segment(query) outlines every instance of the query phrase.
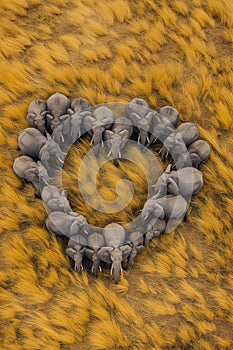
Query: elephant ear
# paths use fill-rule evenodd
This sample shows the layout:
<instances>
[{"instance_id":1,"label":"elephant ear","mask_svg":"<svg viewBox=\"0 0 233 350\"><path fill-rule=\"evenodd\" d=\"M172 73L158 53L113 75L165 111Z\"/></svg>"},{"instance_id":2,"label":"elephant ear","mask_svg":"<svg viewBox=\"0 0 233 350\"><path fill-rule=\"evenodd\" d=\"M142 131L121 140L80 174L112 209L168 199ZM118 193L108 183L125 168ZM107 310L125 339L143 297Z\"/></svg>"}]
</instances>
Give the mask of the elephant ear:
<instances>
[{"instance_id":1,"label":"elephant ear","mask_svg":"<svg viewBox=\"0 0 233 350\"><path fill-rule=\"evenodd\" d=\"M34 121L34 119L36 115L35 113L28 113L26 118L30 125L34 127L35 126Z\"/></svg>"},{"instance_id":2,"label":"elephant ear","mask_svg":"<svg viewBox=\"0 0 233 350\"><path fill-rule=\"evenodd\" d=\"M91 260L94 253L95 253L94 250L87 248L85 250L85 254L89 259L90 260Z\"/></svg>"},{"instance_id":3,"label":"elephant ear","mask_svg":"<svg viewBox=\"0 0 233 350\"><path fill-rule=\"evenodd\" d=\"M102 247L97 253L97 257L101 260L105 262L111 264L109 263L113 263L112 262L110 254L114 248L110 247Z\"/></svg>"},{"instance_id":4,"label":"elephant ear","mask_svg":"<svg viewBox=\"0 0 233 350\"><path fill-rule=\"evenodd\" d=\"M65 114L61 116L59 116L59 119L61 122L65 120L70 117L70 114Z\"/></svg>"},{"instance_id":5,"label":"elephant ear","mask_svg":"<svg viewBox=\"0 0 233 350\"><path fill-rule=\"evenodd\" d=\"M105 136L107 140L111 139L112 137L115 133L114 132L110 130L106 130L105 132Z\"/></svg>"},{"instance_id":6,"label":"elephant ear","mask_svg":"<svg viewBox=\"0 0 233 350\"><path fill-rule=\"evenodd\" d=\"M170 193L174 195L178 195L179 193L179 188L175 181L170 177L168 180L167 185L168 193Z\"/></svg>"},{"instance_id":7,"label":"elephant ear","mask_svg":"<svg viewBox=\"0 0 233 350\"><path fill-rule=\"evenodd\" d=\"M74 257L74 253L75 255L76 251L74 248L68 247L70 248L66 248L66 252L69 257L73 259Z\"/></svg>"},{"instance_id":8,"label":"elephant ear","mask_svg":"<svg viewBox=\"0 0 233 350\"><path fill-rule=\"evenodd\" d=\"M129 137L129 131L126 129L124 129L120 131L119 133L120 137L121 135L123 139L128 139Z\"/></svg>"},{"instance_id":9,"label":"elephant ear","mask_svg":"<svg viewBox=\"0 0 233 350\"><path fill-rule=\"evenodd\" d=\"M130 254L132 250L132 248L128 245L123 245L125 246L121 246L120 249L122 252L122 261L124 261Z\"/></svg>"},{"instance_id":10,"label":"elephant ear","mask_svg":"<svg viewBox=\"0 0 233 350\"><path fill-rule=\"evenodd\" d=\"M65 119L63 123L61 124L62 128L61 132L64 134L68 134L70 132L71 128L71 121L72 117L70 115L69 117ZM58 127L59 129L59 126Z\"/></svg>"},{"instance_id":11,"label":"elephant ear","mask_svg":"<svg viewBox=\"0 0 233 350\"><path fill-rule=\"evenodd\" d=\"M35 175L39 175L39 171L37 167L33 167L24 171L24 175L34 174Z\"/></svg>"},{"instance_id":12,"label":"elephant ear","mask_svg":"<svg viewBox=\"0 0 233 350\"><path fill-rule=\"evenodd\" d=\"M84 117L83 124L85 131L90 131L93 127L93 126L96 121L96 120L91 114L91 112L89 115Z\"/></svg>"}]
</instances>

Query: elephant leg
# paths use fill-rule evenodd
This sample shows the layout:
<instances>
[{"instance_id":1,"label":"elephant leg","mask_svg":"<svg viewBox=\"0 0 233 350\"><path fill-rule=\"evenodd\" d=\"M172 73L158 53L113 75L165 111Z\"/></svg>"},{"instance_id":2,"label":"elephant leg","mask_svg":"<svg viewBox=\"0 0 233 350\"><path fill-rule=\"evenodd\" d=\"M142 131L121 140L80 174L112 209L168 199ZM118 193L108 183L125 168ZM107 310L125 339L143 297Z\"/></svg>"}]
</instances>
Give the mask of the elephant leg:
<instances>
[{"instance_id":1,"label":"elephant leg","mask_svg":"<svg viewBox=\"0 0 233 350\"><path fill-rule=\"evenodd\" d=\"M167 223L165 232L168 233L169 233L175 230L176 228L179 224L181 220L182 219L169 219Z\"/></svg>"}]
</instances>

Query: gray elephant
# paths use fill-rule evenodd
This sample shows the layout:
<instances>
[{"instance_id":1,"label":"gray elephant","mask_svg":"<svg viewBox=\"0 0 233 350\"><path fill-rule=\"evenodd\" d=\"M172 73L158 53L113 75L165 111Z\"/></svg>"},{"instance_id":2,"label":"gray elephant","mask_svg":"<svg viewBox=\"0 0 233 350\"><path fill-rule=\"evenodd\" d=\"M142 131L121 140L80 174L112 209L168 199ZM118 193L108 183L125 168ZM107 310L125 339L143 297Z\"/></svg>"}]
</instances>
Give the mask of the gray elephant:
<instances>
[{"instance_id":1,"label":"gray elephant","mask_svg":"<svg viewBox=\"0 0 233 350\"><path fill-rule=\"evenodd\" d=\"M52 233L56 235L64 235L68 237L70 237L77 234L83 233L88 234L88 230L89 230L88 224L84 216L82 215L77 214L73 212L66 213L59 211L55 211L57 212L51 212L48 216L46 220L46 226L48 230Z\"/></svg>"},{"instance_id":2,"label":"gray elephant","mask_svg":"<svg viewBox=\"0 0 233 350\"><path fill-rule=\"evenodd\" d=\"M112 264L111 269L111 275L114 270L114 282L117 284L119 281L119 272L123 273L122 268L122 263L129 255L132 249L129 245L125 245L126 233L124 229L120 224L112 223L108 225L103 229L103 235L105 239L105 243L107 246L101 248L97 253L98 258L103 261L107 263Z\"/></svg>"},{"instance_id":3,"label":"gray elephant","mask_svg":"<svg viewBox=\"0 0 233 350\"><path fill-rule=\"evenodd\" d=\"M39 130L42 134L45 134L46 130L46 125L45 127L46 122L47 106L45 101L43 100L38 99L34 101L29 105L28 112L26 118L30 125L35 128Z\"/></svg>"},{"instance_id":4,"label":"gray elephant","mask_svg":"<svg viewBox=\"0 0 233 350\"><path fill-rule=\"evenodd\" d=\"M77 98L73 100L71 104L71 108L67 111L72 114L74 113L78 113L85 111L91 111L91 107L89 101L83 98Z\"/></svg>"},{"instance_id":5,"label":"gray elephant","mask_svg":"<svg viewBox=\"0 0 233 350\"><path fill-rule=\"evenodd\" d=\"M94 143L95 148L94 149L94 154L97 156L99 153L99 147L100 143L103 143L103 134L106 129L109 129L114 121L114 116L112 111L108 108L104 106L100 106L95 109L93 113L89 112L89 114L84 117L83 123L85 131L89 133L92 137L92 139L91 143Z\"/></svg>"},{"instance_id":6,"label":"gray elephant","mask_svg":"<svg viewBox=\"0 0 233 350\"><path fill-rule=\"evenodd\" d=\"M191 200L192 197L198 193L201 188L203 184L203 175L199 170L192 167L188 167L180 169L176 171L171 171L171 163L167 168L165 172L159 177L157 182L154 186L155 196L159 197L163 197L168 194L178 195L179 194L187 200Z\"/></svg>"},{"instance_id":7,"label":"gray elephant","mask_svg":"<svg viewBox=\"0 0 233 350\"><path fill-rule=\"evenodd\" d=\"M142 233L139 231L135 231L130 234L128 238L128 244L131 248L130 255L129 253L127 264L125 268L125 270L128 270L131 265L132 265L136 255L143 251L145 247L144 248L143 242L144 244L144 239Z\"/></svg>"},{"instance_id":8,"label":"gray elephant","mask_svg":"<svg viewBox=\"0 0 233 350\"><path fill-rule=\"evenodd\" d=\"M106 130L105 133L105 138L107 141L107 145L110 150L108 156L113 155L115 165L118 166L117 158L121 158L121 152L130 138L133 132L133 126L131 122L128 118L122 117L121 117L117 119L116 120L112 128L112 130Z\"/></svg>"},{"instance_id":9,"label":"gray elephant","mask_svg":"<svg viewBox=\"0 0 233 350\"><path fill-rule=\"evenodd\" d=\"M52 185L47 185L49 186L44 187L41 193L41 197L44 203L48 206L51 211L61 211L67 213L72 211L68 200L67 199L67 192L64 190Z\"/></svg>"},{"instance_id":10,"label":"gray elephant","mask_svg":"<svg viewBox=\"0 0 233 350\"><path fill-rule=\"evenodd\" d=\"M162 219L153 218L148 224L147 227L146 232L144 236L144 245L147 245L153 238L158 237L161 233L165 232L166 228L166 221Z\"/></svg>"},{"instance_id":11,"label":"gray elephant","mask_svg":"<svg viewBox=\"0 0 233 350\"><path fill-rule=\"evenodd\" d=\"M19 133L18 142L20 150L26 155L38 160L40 152L43 147L47 142L47 138L46 137L42 135L40 131L34 128L26 128L26 129L22 131Z\"/></svg>"},{"instance_id":12,"label":"gray elephant","mask_svg":"<svg viewBox=\"0 0 233 350\"><path fill-rule=\"evenodd\" d=\"M64 95L59 93L56 93L52 95L47 99L47 108L50 112L46 114L47 126L47 130L48 128L49 132L53 132L57 126L61 124L64 120L70 116L70 113L66 111L70 108L70 102L68 98Z\"/></svg>"},{"instance_id":13,"label":"gray elephant","mask_svg":"<svg viewBox=\"0 0 233 350\"><path fill-rule=\"evenodd\" d=\"M73 260L74 260L75 266L74 264L74 268L80 275L83 269L82 262L84 258L85 254L85 250L87 245L87 241L86 237L80 234L76 234L69 239L68 243L68 247L66 248L66 252L69 257Z\"/></svg>"},{"instance_id":14,"label":"gray elephant","mask_svg":"<svg viewBox=\"0 0 233 350\"><path fill-rule=\"evenodd\" d=\"M130 101L126 108L126 113L128 117L133 123L135 127L139 130L138 139L138 143L142 144L144 147L148 141L149 143L149 138L148 133L150 130L153 113L150 109L147 103L147 102L142 99L134 98L134 99Z\"/></svg>"},{"instance_id":15,"label":"gray elephant","mask_svg":"<svg viewBox=\"0 0 233 350\"><path fill-rule=\"evenodd\" d=\"M151 146L150 145L158 140L162 143L166 140L168 136L175 132L175 129L172 123L170 123L168 119L162 115L159 115L161 114L155 112L152 116L151 127L151 134L149 138L149 143L148 141L147 147Z\"/></svg>"},{"instance_id":16,"label":"gray elephant","mask_svg":"<svg viewBox=\"0 0 233 350\"><path fill-rule=\"evenodd\" d=\"M202 140L198 140L194 142L188 147L188 151L190 155L192 161L193 167L198 168L201 163L206 163L210 154L210 147L208 143L206 141Z\"/></svg>"},{"instance_id":17,"label":"gray elephant","mask_svg":"<svg viewBox=\"0 0 233 350\"><path fill-rule=\"evenodd\" d=\"M16 158L13 164L13 169L16 174L22 179L24 183L32 183L35 188L39 191L39 169L38 165L33 159L28 156L21 156L17 158Z\"/></svg>"},{"instance_id":18,"label":"gray elephant","mask_svg":"<svg viewBox=\"0 0 233 350\"><path fill-rule=\"evenodd\" d=\"M92 263L91 272L95 275L93 276L98 277L98 270L102 271L101 270L100 263L100 259L97 254L100 249L100 248L104 247L105 243L105 241L103 235L100 233L94 232L88 236L87 243L88 247L85 250L85 254L89 259Z\"/></svg>"},{"instance_id":19,"label":"gray elephant","mask_svg":"<svg viewBox=\"0 0 233 350\"><path fill-rule=\"evenodd\" d=\"M170 106L163 106L158 112L159 115L167 119L169 123L173 125L175 127L177 126L179 119L179 114L177 110L174 107Z\"/></svg>"},{"instance_id":20,"label":"gray elephant","mask_svg":"<svg viewBox=\"0 0 233 350\"><path fill-rule=\"evenodd\" d=\"M168 221L166 227L166 233L171 232L178 224L183 218L186 219L187 213L188 205L185 199L180 195L174 196L169 194L163 197L159 198L153 196L146 202L142 211L142 217L144 221L148 219L157 218L163 219L165 215L165 217ZM162 216L158 216L159 209L164 215Z\"/></svg>"},{"instance_id":21,"label":"gray elephant","mask_svg":"<svg viewBox=\"0 0 233 350\"><path fill-rule=\"evenodd\" d=\"M184 147L185 144L186 148L192 143L197 140L199 136L199 132L197 127L194 123L186 122L188 123L183 123L177 128L175 133L169 135L164 141L163 147L160 151L161 156L162 160L165 160L168 156L169 153L171 153L174 160L172 150L173 152L174 146L179 146L179 143L181 148L185 148ZM177 152L176 151L175 156L177 156ZM180 152L178 156L181 154Z\"/></svg>"},{"instance_id":22,"label":"gray elephant","mask_svg":"<svg viewBox=\"0 0 233 350\"><path fill-rule=\"evenodd\" d=\"M62 168L64 163L66 153L64 153L56 142L52 139L50 135L48 135L48 139L46 143L41 149L38 156L41 160L42 165L46 168L48 173L50 177L54 177L56 170Z\"/></svg>"}]
</instances>

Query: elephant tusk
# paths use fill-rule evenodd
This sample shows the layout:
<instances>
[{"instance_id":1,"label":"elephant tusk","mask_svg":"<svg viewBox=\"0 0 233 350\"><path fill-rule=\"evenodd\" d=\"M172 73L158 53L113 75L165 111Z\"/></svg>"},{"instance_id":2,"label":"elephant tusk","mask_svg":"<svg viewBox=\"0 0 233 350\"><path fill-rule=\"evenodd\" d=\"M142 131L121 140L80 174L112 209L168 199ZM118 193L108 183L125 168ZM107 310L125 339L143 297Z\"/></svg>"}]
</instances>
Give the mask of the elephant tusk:
<instances>
[{"instance_id":1,"label":"elephant tusk","mask_svg":"<svg viewBox=\"0 0 233 350\"><path fill-rule=\"evenodd\" d=\"M144 222L148 217L150 215L145 215L147 216L144 218Z\"/></svg>"},{"instance_id":2,"label":"elephant tusk","mask_svg":"<svg viewBox=\"0 0 233 350\"><path fill-rule=\"evenodd\" d=\"M149 144L150 140L149 137L147 135L147 141Z\"/></svg>"},{"instance_id":3,"label":"elephant tusk","mask_svg":"<svg viewBox=\"0 0 233 350\"><path fill-rule=\"evenodd\" d=\"M94 265L92 265L91 272L94 273Z\"/></svg>"},{"instance_id":4,"label":"elephant tusk","mask_svg":"<svg viewBox=\"0 0 233 350\"><path fill-rule=\"evenodd\" d=\"M137 141L139 145L140 143L140 134L138 137L138 141Z\"/></svg>"},{"instance_id":5,"label":"elephant tusk","mask_svg":"<svg viewBox=\"0 0 233 350\"><path fill-rule=\"evenodd\" d=\"M161 148L158 153L159 155L162 151L162 148Z\"/></svg>"},{"instance_id":6,"label":"elephant tusk","mask_svg":"<svg viewBox=\"0 0 233 350\"><path fill-rule=\"evenodd\" d=\"M63 152L62 152L66 157L67 153Z\"/></svg>"},{"instance_id":7,"label":"elephant tusk","mask_svg":"<svg viewBox=\"0 0 233 350\"><path fill-rule=\"evenodd\" d=\"M92 145L94 141L93 137L91 140L91 143L90 144Z\"/></svg>"},{"instance_id":8,"label":"elephant tusk","mask_svg":"<svg viewBox=\"0 0 233 350\"><path fill-rule=\"evenodd\" d=\"M111 153L111 149L107 155L107 157L110 157Z\"/></svg>"},{"instance_id":9,"label":"elephant tusk","mask_svg":"<svg viewBox=\"0 0 233 350\"><path fill-rule=\"evenodd\" d=\"M78 134L78 138L80 138L81 135L81 131L79 130Z\"/></svg>"},{"instance_id":10,"label":"elephant tusk","mask_svg":"<svg viewBox=\"0 0 233 350\"><path fill-rule=\"evenodd\" d=\"M62 134L61 133L61 137L63 144L64 142L64 138Z\"/></svg>"},{"instance_id":11,"label":"elephant tusk","mask_svg":"<svg viewBox=\"0 0 233 350\"><path fill-rule=\"evenodd\" d=\"M65 162L58 157L58 159L63 165L64 163Z\"/></svg>"},{"instance_id":12,"label":"elephant tusk","mask_svg":"<svg viewBox=\"0 0 233 350\"><path fill-rule=\"evenodd\" d=\"M50 181L51 180L55 179L53 177L49 177Z\"/></svg>"},{"instance_id":13,"label":"elephant tusk","mask_svg":"<svg viewBox=\"0 0 233 350\"><path fill-rule=\"evenodd\" d=\"M102 269L100 265L99 268L100 272L102 272Z\"/></svg>"},{"instance_id":14,"label":"elephant tusk","mask_svg":"<svg viewBox=\"0 0 233 350\"><path fill-rule=\"evenodd\" d=\"M44 182L46 185L50 185L49 184L45 179Z\"/></svg>"},{"instance_id":15,"label":"elephant tusk","mask_svg":"<svg viewBox=\"0 0 233 350\"><path fill-rule=\"evenodd\" d=\"M119 152L119 158L123 157L121 156L121 152Z\"/></svg>"},{"instance_id":16,"label":"elephant tusk","mask_svg":"<svg viewBox=\"0 0 233 350\"><path fill-rule=\"evenodd\" d=\"M113 266L111 266L110 274L112 277L113 271Z\"/></svg>"},{"instance_id":17,"label":"elephant tusk","mask_svg":"<svg viewBox=\"0 0 233 350\"><path fill-rule=\"evenodd\" d=\"M123 270L121 266L120 271L122 278L123 276Z\"/></svg>"},{"instance_id":18,"label":"elephant tusk","mask_svg":"<svg viewBox=\"0 0 233 350\"><path fill-rule=\"evenodd\" d=\"M102 147L104 147L104 143L102 139L101 141L102 145Z\"/></svg>"},{"instance_id":19,"label":"elephant tusk","mask_svg":"<svg viewBox=\"0 0 233 350\"><path fill-rule=\"evenodd\" d=\"M165 156L165 158L167 158L169 153L168 150Z\"/></svg>"},{"instance_id":20,"label":"elephant tusk","mask_svg":"<svg viewBox=\"0 0 233 350\"><path fill-rule=\"evenodd\" d=\"M154 144L157 140L157 136L153 142Z\"/></svg>"},{"instance_id":21,"label":"elephant tusk","mask_svg":"<svg viewBox=\"0 0 233 350\"><path fill-rule=\"evenodd\" d=\"M88 231L86 230L83 231L85 232L83 233L88 234Z\"/></svg>"},{"instance_id":22,"label":"elephant tusk","mask_svg":"<svg viewBox=\"0 0 233 350\"><path fill-rule=\"evenodd\" d=\"M172 166L172 168L175 168L176 167L175 162Z\"/></svg>"}]
</instances>

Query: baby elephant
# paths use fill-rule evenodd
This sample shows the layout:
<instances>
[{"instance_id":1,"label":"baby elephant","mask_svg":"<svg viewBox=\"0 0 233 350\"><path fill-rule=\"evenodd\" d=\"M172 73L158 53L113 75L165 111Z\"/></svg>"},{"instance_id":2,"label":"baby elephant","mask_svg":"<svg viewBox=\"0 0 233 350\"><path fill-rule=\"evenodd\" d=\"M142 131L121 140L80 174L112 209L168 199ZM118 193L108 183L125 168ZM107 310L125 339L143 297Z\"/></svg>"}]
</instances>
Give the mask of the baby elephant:
<instances>
[{"instance_id":1,"label":"baby elephant","mask_svg":"<svg viewBox=\"0 0 233 350\"><path fill-rule=\"evenodd\" d=\"M26 117L28 121L31 126L37 129L43 134L45 135L46 129L45 125L46 123L46 118L45 118L48 111L47 110L47 106L45 101L38 99L30 103L28 110L27 117Z\"/></svg>"},{"instance_id":2,"label":"baby elephant","mask_svg":"<svg viewBox=\"0 0 233 350\"><path fill-rule=\"evenodd\" d=\"M48 185L42 190L41 197L44 203L48 206L51 211L61 211L67 213L72 211L68 200L67 199L67 192L62 189L57 188L57 187L52 185Z\"/></svg>"},{"instance_id":3,"label":"baby elephant","mask_svg":"<svg viewBox=\"0 0 233 350\"><path fill-rule=\"evenodd\" d=\"M112 153L114 160L114 166L118 166L117 158L121 158L121 152L122 150L125 146L133 132L133 126L131 122L128 118L122 117L121 117L117 119L116 120L112 128L112 130L106 130L105 133L105 138L107 141L107 145L110 149L108 156Z\"/></svg>"},{"instance_id":4,"label":"baby elephant","mask_svg":"<svg viewBox=\"0 0 233 350\"><path fill-rule=\"evenodd\" d=\"M85 250L87 245L87 241L86 237L80 234L76 234L69 239L68 243L68 247L66 248L66 252L69 257L74 260L75 263L74 268L80 275L83 269L82 262L84 258L85 254Z\"/></svg>"},{"instance_id":5,"label":"baby elephant","mask_svg":"<svg viewBox=\"0 0 233 350\"><path fill-rule=\"evenodd\" d=\"M88 234L88 225L86 219L81 215L77 214L73 212L66 213L59 211L55 211L57 212L51 212L48 216L46 220L46 226L48 230L52 233L56 235L64 235L68 237L70 237L77 234L83 233Z\"/></svg>"}]
</instances>

